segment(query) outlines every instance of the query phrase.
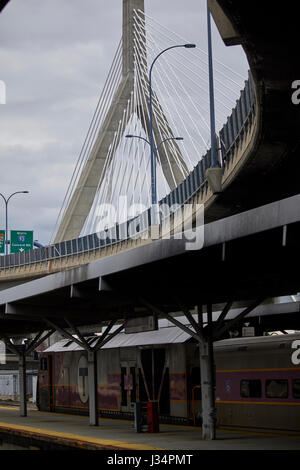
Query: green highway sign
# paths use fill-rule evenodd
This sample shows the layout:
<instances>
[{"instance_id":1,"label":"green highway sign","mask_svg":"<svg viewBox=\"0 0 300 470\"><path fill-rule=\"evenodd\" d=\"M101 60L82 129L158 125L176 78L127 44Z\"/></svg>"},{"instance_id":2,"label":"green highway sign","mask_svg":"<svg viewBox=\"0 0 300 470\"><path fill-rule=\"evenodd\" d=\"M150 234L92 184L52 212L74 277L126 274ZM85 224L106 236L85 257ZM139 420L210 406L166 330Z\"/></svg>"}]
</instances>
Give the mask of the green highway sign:
<instances>
[{"instance_id":1,"label":"green highway sign","mask_svg":"<svg viewBox=\"0 0 300 470\"><path fill-rule=\"evenodd\" d=\"M21 231L11 230L10 235L10 253L18 253L26 251L33 249L33 231Z\"/></svg>"},{"instance_id":2,"label":"green highway sign","mask_svg":"<svg viewBox=\"0 0 300 470\"><path fill-rule=\"evenodd\" d=\"M5 252L5 230L0 230L0 254L4 254Z\"/></svg>"}]
</instances>

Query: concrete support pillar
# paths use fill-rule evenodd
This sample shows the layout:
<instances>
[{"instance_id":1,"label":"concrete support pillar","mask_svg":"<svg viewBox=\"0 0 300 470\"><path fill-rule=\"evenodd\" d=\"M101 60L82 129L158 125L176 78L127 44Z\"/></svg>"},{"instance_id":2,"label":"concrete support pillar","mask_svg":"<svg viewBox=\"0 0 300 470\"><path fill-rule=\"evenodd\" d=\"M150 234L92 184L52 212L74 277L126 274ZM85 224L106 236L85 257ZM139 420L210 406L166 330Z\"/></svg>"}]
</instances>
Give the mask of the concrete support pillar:
<instances>
[{"instance_id":1,"label":"concrete support pillar","mask_svg":"<svg viewBox=\"0 0 300 470\"><path fill-rule=\"evenodd\" d=\"M26 357L24 353L20 353L19 358L19 382L20 404L20 416L22 417L26 417L27 415L26 391Z\"/></svg>"},{"instance_id":2,"label":"concrete support pillar","mask_svg":"<svg viewBox=\"0 0 300 470\"><path fill-rule=\"evenodd\" d=\"M92 351L88 351L88 379L89 401L89 411L90 425L94 426L98 426L99 422L98 415L98 402L97 379L97 352Z\"/></svg>"},{"instance_id":3,"label":"concrete support pillar","mask_svg":"<svg viewBox=\"0 0 300 470\"><path fill-rule=\"evenodd\" d=\"M214 385L215 387L214 370L213 345L212 338L212 316L211 305L207 307L208 313L208 328L207 335L199 340L200 349L200 360L202 407L202 436L203 440L216 440L216 417L215 398Z\"/></svg>"}]
</instances>

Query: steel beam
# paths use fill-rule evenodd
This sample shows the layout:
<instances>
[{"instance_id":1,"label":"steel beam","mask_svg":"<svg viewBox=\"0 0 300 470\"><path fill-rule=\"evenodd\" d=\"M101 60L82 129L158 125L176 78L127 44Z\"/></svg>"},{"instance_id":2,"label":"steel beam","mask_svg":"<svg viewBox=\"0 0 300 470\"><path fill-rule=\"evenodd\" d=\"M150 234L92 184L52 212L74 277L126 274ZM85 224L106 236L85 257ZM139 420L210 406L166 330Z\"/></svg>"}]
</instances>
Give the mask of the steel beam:
<instances>
[{"instance_id":1,"label":"steel beam","mask_svg":"<svg viewBox=\"0 0 300 470\"><path fill-rule=\"evenodd\" d=\"M26 349L26 354L29 354L53 334L55 333L55 329L51 329L45 336L38 338L34 338L33 342L29 344L27 348Z\"/></svg>"},{"instance_id":2,"label":"steel beam","mask_svg":"<svg viewBox=\"0 0 300 470\"><path fill-rule=\"evenodd\" d=\"M84 344L78 339L73 336L63 328L60 327L51 320L48 319L50 318L46 318L42 317L44 321L50 325L53 328L59 332L62 336L67 338L72 341L73 341L79 345L81 347L85 349Z\"/></svg>"},{"instance_id":3,"label":"steel beam","mask_svg":"<svg viewBox=\"0 0 300 470\"><path fill-rule=\"evenodd\" d=\"M125 326L125 321L122 325L109 336L108 336L99 343L96 344L96 346L94 346L93 350L97 351L100 349L112 339L123 330Z\"/></svg>"},{"instance_id":4,"label":"steel beam","mask_svg":"<svg viewBox=\"0 0 300 470\"><path fill-rule=\"evenodd\" d=\"M99 291L102 292L111 292L112 290L112 288L107 280L103 277L99 277Z\"/></svg>"},{"instance_id":5,"label":"steel beam","mask_svg":"<svg viewBox=\"0 0 300 470\"><path fill-rule=\"evenodd\" d=\"M84 299L88 298L85 291L81 286L72 284L70 287L70 298L76 298L74 299L80 298Z\"/></svg>"},{"instance_id":6,"label":"steel beam","mask_svg":"<svg viewBox=\"0 0 300 470\"><path fill-rule=\"evenodd\" d=\"M157 314L168 319L169 321L180 328L198 341L199 341L199 335L195 332L189 328L184 325L173 317L167 313L161 310L155 306L151 304L146 300L144 299L140 299L141 303L142 303L151 310Z\"/></svg>"},{"instance_id":7,"label":"steel beam","mask_svg":"<svg viewBox=\"0 0 300 470\"><path fill-rule=\"evenodd\" d=\"M68 325L73 331L75 335L77 335L82 344L88 352L89 351L93 351L88 343L77 328L71 322L68 318L64 318L65 321Z\"/></svg>"},{"instance_id":8,"label":"steel beam","mask_svg":"<svg viewBox=\"0 0 300 470\"><path fill-rule=\"evenodd\" d=\"M188 320L193 328L194 328L195 332L201 337L203 336L203 330L199 326L188 309L184 306L181 304L179 304L180 308L185 315Z\"/></svg>"},{"instance_id":9,"label":"steel beam","mask_svg":"<svg viewBox=\"0 0 300 470\"><path fill-rule=\"evenodd\" d=\"M217 326L217 328L213 333L213 337L214 341L221 337L224 333L234 326L245 317L259 305L263 301L265 297L260 297L259 299L251 303L251 305L244 310L238 315L233 319L229 321L225 324Z\"/></svg>"},{"instance_id":10,"label":"steel beam","mask_svg":"<svg viewBox=\"0 0 300 470\"><path fill-rule=\"evenodd\" d=\"M214 324L214 329L215 331L221 326L227 315L233 304L233 301L228 301L230 302L227 302L221 313L221 314L218 319L215 325Z\"/></svg>"}]
</instances>

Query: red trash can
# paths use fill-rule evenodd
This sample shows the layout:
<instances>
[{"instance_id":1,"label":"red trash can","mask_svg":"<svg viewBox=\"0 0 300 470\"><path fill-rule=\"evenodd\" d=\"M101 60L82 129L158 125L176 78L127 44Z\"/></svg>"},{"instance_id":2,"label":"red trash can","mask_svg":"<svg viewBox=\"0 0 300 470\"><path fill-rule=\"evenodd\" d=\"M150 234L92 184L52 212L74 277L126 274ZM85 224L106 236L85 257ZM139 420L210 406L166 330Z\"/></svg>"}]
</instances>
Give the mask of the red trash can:
<instances>
[{"instance_id":1,"label":"red trash can","mask_svg":"<svg viewBox=\"0 0 300 470\"><path fill-rule=\"evenodd\" d=\"M152 401L147 403L147 412L148 428L148 432L151 433L158 433L159 431L159 421L158 402L156 401Z\"/></svg>"}]
</instances>

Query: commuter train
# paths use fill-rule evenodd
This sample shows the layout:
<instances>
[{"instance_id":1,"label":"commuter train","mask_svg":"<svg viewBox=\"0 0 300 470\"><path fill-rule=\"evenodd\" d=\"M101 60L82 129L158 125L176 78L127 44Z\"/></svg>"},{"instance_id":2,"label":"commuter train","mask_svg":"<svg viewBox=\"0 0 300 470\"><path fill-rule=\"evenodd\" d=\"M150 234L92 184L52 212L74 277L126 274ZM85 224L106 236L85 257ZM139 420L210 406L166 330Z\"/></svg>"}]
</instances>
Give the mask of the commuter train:
<instances>
[{"instance_id":1,"label":"commuter train","mask_svg":"<svg viewBox=\"0 0 300 470\"><path fill-rule=\"evenodd\" d=\"M153 331L132 334L120 333L109 341L97 354L98 396L99 417L133 418L134 402L139 401L143 403L155 400L159 403L160 422L201 425L201 399L199 349L198 343L185 332L173 326ZM215 397L217 412L217 426L292 431L300 431L300 333L282 335L253 337L244 337L222 340L214 343L215 373ZM38 406L40 410L49 411L88 414L88 373L87 352L74 342L63 339L48 348L40 354L40 364L38 380ZM98 338L94 336L86 339L91 346Z\"/></svg>"}]
</instances>

